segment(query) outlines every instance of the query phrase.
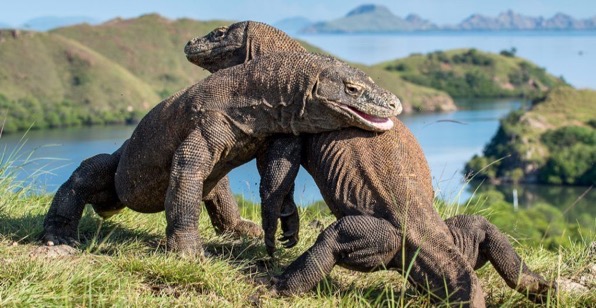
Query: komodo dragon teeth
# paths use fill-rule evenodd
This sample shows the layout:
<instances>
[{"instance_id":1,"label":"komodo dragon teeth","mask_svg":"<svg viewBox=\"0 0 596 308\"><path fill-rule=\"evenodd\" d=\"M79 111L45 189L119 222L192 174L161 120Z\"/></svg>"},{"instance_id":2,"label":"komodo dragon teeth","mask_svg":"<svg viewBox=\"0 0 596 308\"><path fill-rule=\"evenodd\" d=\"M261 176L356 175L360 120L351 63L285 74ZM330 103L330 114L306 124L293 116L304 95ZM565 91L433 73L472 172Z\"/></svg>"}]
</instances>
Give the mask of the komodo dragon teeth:
<instances>
[{"instance_id":1,"label":"komodo dragon teeth","mask_svg":"<svg viewBox=\"0 0 596 308\"><path fill-rule=\"evenodd\" d=\"M515 252L505 236L493 225L481 216L455 216L443 222L433 207L433 190L429 168L420 146L409 130L399 120L394 119L395 127L382 135L355 129L295 137L283 137L294 141L277 139L271 142L269 154L260 156L257 162L262 179L263 221L266 242L270 253L274 252L277 218L282 219L283 239L289 247L297 243L299 223L295 204L292 199L293 181L300 162L314 178L328 206L339 220L324 230L313 247L292 263L275 283L277 290L283 294L297 293L311 288L337 264L366 271L381 268L395 268L402 272L413 262L409 279L417 286L424 289L428 285L438 299L447 300L447 290L457 290L448 300L452 305L460 301L476 307L485 306L481 288L473 271L490 261L509 286L527 295L530 299L539 302L545 299L551 286L540 276L530 271ZM280 30L260 22L244 21L216 30L206 36L193 39L186 46L187 58L193 63L214 72L271 53L287 51L304 51L303 47ZM445 282L448 289L443 288Z\"/></svg>"}]
</instances>

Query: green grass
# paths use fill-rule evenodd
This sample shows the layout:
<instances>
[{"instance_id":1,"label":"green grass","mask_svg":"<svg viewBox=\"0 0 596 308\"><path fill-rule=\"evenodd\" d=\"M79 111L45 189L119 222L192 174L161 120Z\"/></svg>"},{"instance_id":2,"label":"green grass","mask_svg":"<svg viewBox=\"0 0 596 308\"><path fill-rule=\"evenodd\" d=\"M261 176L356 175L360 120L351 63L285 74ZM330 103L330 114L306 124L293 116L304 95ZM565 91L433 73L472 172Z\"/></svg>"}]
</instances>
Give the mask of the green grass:
<instances>
[{"instance_id":1,"label":"green grass","mask_svg":"<svg viewBox=\"0 0 596 308\"><path fill-rule=\"evenodd\" d=\"M404 286L404 279L395 271L383 271L372 273L359 273L337 267L316 289L299 296L287 297L275 297L267 290L266 283L271 275L277 274L315 241L320 231L313 221L328 225L336 219L327 212L315 206L301 208L301 239L298 247L277 251L277 260L270 259L266 253L261 240L216 235L206 215L201 215L199 231L211 256L205 260L188 260L166 252L164 246L165 214L142 214L127 210L104 222L88 207L80 224L80 238L82 243L76 255L51 259L32 255L39 247L35 237L41 232L43 219L52 197L10 192L5 189L0 197L0 295L0 306L143 306L148 307L167 306L240 307L252 304L268 307L290 306L295 307L379 307L429 306L428 297ZM592 264L585 245L577 244L558 252L517 246L517 250L532 269L548 278L565 277L572 279L580 277ZM507 287L490 265L478 271L489 305L510 307L533 306L525 298ZM596 292L592 291L578 295L561 291L551 298L550 307L588 306L596 300ZM242 216L260 222L258 206L240 199Z\"/></svg>"}]
</instances>

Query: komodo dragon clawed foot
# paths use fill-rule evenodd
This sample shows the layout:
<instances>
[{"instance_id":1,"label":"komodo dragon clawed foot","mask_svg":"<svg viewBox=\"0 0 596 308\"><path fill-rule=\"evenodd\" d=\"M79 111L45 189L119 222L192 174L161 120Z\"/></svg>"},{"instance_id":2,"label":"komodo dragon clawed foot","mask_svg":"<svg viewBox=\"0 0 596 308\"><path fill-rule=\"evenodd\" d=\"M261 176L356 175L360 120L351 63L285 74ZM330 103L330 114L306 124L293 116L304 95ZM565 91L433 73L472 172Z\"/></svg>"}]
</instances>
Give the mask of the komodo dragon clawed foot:
<instances>
[{"instance_id":1,"label":"komodo dragon clawed foot","mask_svg":"<svg viewBox=\"0 0 596 308\"><path fill-rule=\"evenodd\" d=\"M53 223L53 227L46 228L39 237L40 241L45 245L49 246L62 245L67 245L75 247L81 245L77 239L76 226L68 225Z\"/></svg>"},{"instance_id":2,"label":"komodo dragon clawed foot","mask_svg":"<svg viewBox=\"0 0 596 308\"><path fill-rule=\"evenodd\" d=\"M280 218L283 235L278 239L285 248L291 248L298 244L299 238L299 233L300 223L298 211L296 206L292 197L294 188L292 186L291 192L286 195L286 201L285 199L282 211L280 214Z\"/></svg>"}]
</instances>

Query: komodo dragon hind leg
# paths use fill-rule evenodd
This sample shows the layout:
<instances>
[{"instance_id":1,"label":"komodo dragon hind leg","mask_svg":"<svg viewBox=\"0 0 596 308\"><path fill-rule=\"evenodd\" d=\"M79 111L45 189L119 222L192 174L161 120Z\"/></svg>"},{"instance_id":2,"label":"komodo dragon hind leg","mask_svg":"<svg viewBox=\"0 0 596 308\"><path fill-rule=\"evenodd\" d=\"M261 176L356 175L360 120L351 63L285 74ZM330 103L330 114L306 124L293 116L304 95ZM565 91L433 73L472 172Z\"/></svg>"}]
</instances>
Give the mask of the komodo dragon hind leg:
<instances>
[{"instance_id":1,"label":"komodo dragon hind leg","mask_svg":"<svg viewBox=\"0 0 596 308\"><path fill-rule=\"evenodd\" d=\"M112 215L124 207L118 198L115 190L114 177L122 150L126 146L124 145L112 154L99 154L83 161L70 177L57 191L44 221L44 230L41 236L42 243L49 245L56 245L63 244L74 245L78 244L77 237L77 230L85 204L89 203L93 204L95 211L101 216L106 218Z\"/></svg>"},{"instance_id":2,"label":"komodo dragon hind leg","mask_svg":"<svg viewBox=\"0 0 596 308\"><path fill-rule=\"evenodd\" d=\"M222 178L204 200L205 205L213 226L218 233L229 233L241 236L258 237L262 236L262 228L257 224L251 221L242 219L240 213L238 205L230 189L229 180L227 176Z\"/></svg>"},{"instance_id":3,"label":"komodo dragon hind leg","mask_svg":"<svg viewBox=\"0 0 596 308\"><path fill-rule=\"evenodd\" d=\"M288 248L297 245L299 234L299 219L297 210L293 198L294 182L297 176L300 166L302 147L302 143L301 139L294 136L279 136L272 140L269 145L266 154L257 157L257 165L261 177L260 188L262 219L266 248L270 256L275 252L275 235L277 231L278 219L282 220L283 235L280 240L284 242L284 246Z\"/></svg>"},{"instance_id":4,"label":"komodo dragon hind leg","mask_svg":"<svg viewBox=\"0 0 596 308\"><path fill-rule=\"evenodd\" d=\"M480 268L489 260L500 275L506 282L508 286L527 296L531 300L538 303L542 303L546 301L550 290L553 294L556 287L556 283L550 283L539 275L531 271L515 251L505 235L494 225L485 218L477 215L459 215L447 219L446 222L454 238L456 245L467 257L471 265L476 269Z\"/></svg>"},{"instance_id":5,"label":"komodo dragon hind leg","mask_svg":"<svg viewBox=\"0 0 596 308\"><path fill-rule=\"evenodd\" d=\"M335 264L348 268L361 271L373 271L383 269L399 251L401 244L399 231L387 221L370 216L346 216L333 223L320 234L314 245L287 267L283 273L276 281L274 288L281 295L297 294L311 289L330 272Z\"/></svg>"}]
</instances>

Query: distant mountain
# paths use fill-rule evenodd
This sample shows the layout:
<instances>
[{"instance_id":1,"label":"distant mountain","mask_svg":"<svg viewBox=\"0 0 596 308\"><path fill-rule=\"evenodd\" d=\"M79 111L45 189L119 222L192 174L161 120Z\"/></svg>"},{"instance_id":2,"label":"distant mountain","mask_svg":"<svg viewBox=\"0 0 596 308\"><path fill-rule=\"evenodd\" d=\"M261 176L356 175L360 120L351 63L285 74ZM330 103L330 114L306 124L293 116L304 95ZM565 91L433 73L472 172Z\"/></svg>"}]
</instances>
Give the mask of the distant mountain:
<instances>
[{"instance_id":1,"label":"distant mountain","mask_svg":"<svg viewBox=\"0 0 596 308\"><path fill-rule=\"evenodd\" d=\"M297 33L301 30L313 24L313 22L307 18L303 17L293 17L289 18L283 19L273 24L273 26L289 34L293 34Z\"/></svg>"},{"instance_id":2,"label":"distant mountain","mask_svg":"<svg viewBox=\"0 0 596 308\"><path fill-rule=\"evenodd\" d=\"M590 19L578 20L568 15L562 13L558 13L552 17L547 19L540 17L525 16L509 10L499 14L496 18L475 14L467 18L456 26L455 29L466 30L554 30L590 30L596 29L596 16Z\"/></svg>"},{"instance_id":3,"label":"distant mountain","mask_svg":"<svg viewBox=\"0 0 596 308\"><path fill-rule=\"evenodd\" d=\"M488 31L515 30L596 30L596 16L586 19L577 19L562 13L558 13L550 18L525 16L509 10L500 14L496 17L473 14L458 24L439 26L415 14L408 15L405 19L395 15L386 6L371 4L357 6L344 17L330 21L314 23L303 28L298 32L309 33L348 33L371 32L394 32L440 30L484 30Z\"/></svg>"},{"instance_id":4,"label":"distant mountain","mask_svg":"<svg viewBox=\"0 0 596 308\"><path fill-rule=\"evenodd\" d=\"M364 32L393 32L404 31L427 30L437 29L436 25L416 15L411 15L404 19L393 14L387 7L381 5L367 4L358 7L349 12L345 17L326 22L318 22L302 30L302 32L313 33L322 32L341 33Z\"/></svg>"},{"instance_id":5,"label":"distant mountain","mask_svg":"<svg viewBox=\"0 0 596 308\"><path fill-rule=\"evenodd\" d=\"M24 23L20 28L31 30L42 31L46 31L57 28L62 27L85 23L90 24L96 24L99 22L93 18L82 16L68 16L64 17L50 16L42 16L30 20Z\"/></svg>"}]
</instances>

